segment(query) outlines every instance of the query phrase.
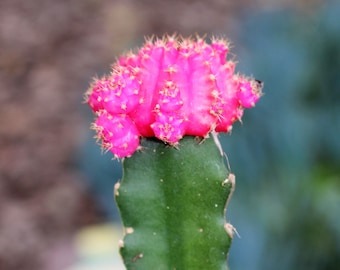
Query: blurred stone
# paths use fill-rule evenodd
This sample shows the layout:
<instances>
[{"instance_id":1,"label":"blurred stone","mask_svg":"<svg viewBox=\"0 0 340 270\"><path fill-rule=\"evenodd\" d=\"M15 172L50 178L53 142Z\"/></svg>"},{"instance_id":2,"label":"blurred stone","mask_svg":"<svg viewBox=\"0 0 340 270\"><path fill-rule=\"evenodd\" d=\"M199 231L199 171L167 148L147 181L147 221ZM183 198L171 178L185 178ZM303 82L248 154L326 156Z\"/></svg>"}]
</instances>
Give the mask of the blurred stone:
<instances>
[{"instance_id":1,"label":"blurred stone","mask_svg":"<svg viewBox=\"0 0 340 270\"><path fill-rule=\"evenodd\" d=\"M5 1L0 3L0 145L0 229L1 233L0 246L0 269L13 270L46 269L45 260L50 256L47 250L59 245L60 239L70 239L77 228L101 220L100 214L94 205L93 200L88 193L83 176L77 171L75 154L80 144L85 123L80 108L89 77L96 73L95 69L108 59L112 62L111 47L106 41L108 37L107 30L102 26L105 22L106 3L89 0L57 1ZM60 264L70 259L60 257Z\"/></svg>"}]
</instances>

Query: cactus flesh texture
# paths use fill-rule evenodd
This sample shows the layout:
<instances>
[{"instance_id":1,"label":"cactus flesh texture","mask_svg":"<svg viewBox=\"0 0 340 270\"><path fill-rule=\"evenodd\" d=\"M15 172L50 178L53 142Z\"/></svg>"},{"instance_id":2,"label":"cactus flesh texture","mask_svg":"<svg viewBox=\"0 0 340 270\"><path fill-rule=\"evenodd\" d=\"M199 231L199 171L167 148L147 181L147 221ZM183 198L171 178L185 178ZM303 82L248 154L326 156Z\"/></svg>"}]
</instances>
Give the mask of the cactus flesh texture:
<instances>
[{"instance_id":1,"label":"cactus flesh texture","mask_svg":"<svg viewBox=\"0 0 340 270\"><path fill-rule=\"evenodd\" d=\"M227 198L231 191L232 183L226 182L228 171L218 148L212 138L208 138L202 141L192 136L185 136L180 142L178 149L165 145L162 141L154 139L142 139L143 150L124 160L122 181L116 185L115 196L124 226L125 236L121 244L121 254L127 269L152 269L201 270L227 269L226 260L232 237L226 230L225 215Z\"/></svg>"}]
</instances>

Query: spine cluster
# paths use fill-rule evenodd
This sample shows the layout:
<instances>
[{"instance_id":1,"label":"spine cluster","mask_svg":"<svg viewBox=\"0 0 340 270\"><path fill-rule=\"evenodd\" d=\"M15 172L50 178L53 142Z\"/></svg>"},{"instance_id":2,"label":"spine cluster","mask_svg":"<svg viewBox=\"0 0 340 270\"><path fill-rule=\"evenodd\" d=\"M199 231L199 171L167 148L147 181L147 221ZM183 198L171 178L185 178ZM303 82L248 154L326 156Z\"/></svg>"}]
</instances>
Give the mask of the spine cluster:
<instances>
[{"instance_id":1,"label":"spine cluster","mask_svg":"<svg viewBox=\"0 0 340 270\"><path fill-rule=\"evenodd\" d=\"M116 157L123 157L130 156L138 149L140 137L156 137L161 140L175 146L184 135L205 136L211 131L222 132L229 132L234 122L241 119L243 113L243 109L253 107L261 95L262 85L255 80L235 73L235 62L226 59L229 50L228 41L221 39L212 39L210 45L200 38L195 40L179 38L175 36L168 36L162 39L150 40L136 53L131 52L120 58L113 64L111 74L100 79L95 79L86 96L86 101L98 117L93 126L102 142L103 147L113 152Z\"/></svg>"}]
</instances>

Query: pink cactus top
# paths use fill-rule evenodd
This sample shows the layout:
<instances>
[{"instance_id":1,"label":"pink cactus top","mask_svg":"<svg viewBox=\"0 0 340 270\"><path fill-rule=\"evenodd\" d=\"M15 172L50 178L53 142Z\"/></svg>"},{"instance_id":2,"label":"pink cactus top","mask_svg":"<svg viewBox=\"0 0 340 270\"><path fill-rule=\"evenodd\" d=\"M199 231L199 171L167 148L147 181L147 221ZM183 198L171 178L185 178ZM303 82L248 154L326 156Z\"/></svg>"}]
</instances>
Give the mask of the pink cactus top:
<instances>
[{"instance_id":1,"label":"pink cactus top","mask_svg":"<svg viewBox=\"0 0 340 270\"><path fill-rule=\"evenodd\" d=\"M112 151L115 156L120 158L130 156L138 149L140 137L155 137L171 145L176 145L183 136L192 135L206 137L210 131L223 132L230 132L233 122L242 118L243 109L253 107L260 97L262 85L253 79L234 73L235 62L226 59L229 49L227 40L220 39L212 39L210 45L200 38L195 40L179 38L175 36L167 36L162 39L148 40L136 54L131 52L120 58L113 64L111 74L100 79L95 80L86 95L86 101L98 117L93 125L104 148Z\"/></svg>"}]
</instances>

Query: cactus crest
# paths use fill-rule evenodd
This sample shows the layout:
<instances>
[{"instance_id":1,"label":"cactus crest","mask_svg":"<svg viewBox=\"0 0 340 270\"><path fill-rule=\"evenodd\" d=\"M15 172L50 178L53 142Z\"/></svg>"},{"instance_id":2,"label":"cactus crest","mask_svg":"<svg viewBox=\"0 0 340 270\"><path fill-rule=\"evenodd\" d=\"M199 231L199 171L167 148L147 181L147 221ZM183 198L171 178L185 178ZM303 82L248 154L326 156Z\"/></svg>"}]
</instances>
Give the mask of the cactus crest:
<instances>
[{"instance_id":1,"label":"cactus crest","mask_svg":"<svg viewBox=\"0 0 340 270\"><path fill-rule=\"evenodd\" d=\"M129 157L139 148L139 137L155 137L171 145L177 145L180 139L187 135L206 137L210 131L229 132L234 122L241 119L244 108L249 108L255 105L261 95L262 85L253 79L234 73L235 61L225 59L229 51L229 43L223 39L212 39L210 44L206 43L202 38L188 39L175 36L167 36L161 39L150 39L135 53L131 52L119 58L112 66L111 74L102 78L94 80L86 95L86 101L98 117L93 126L104 148L110 150L117 158Z\"/></svg>"}]
</instances>

